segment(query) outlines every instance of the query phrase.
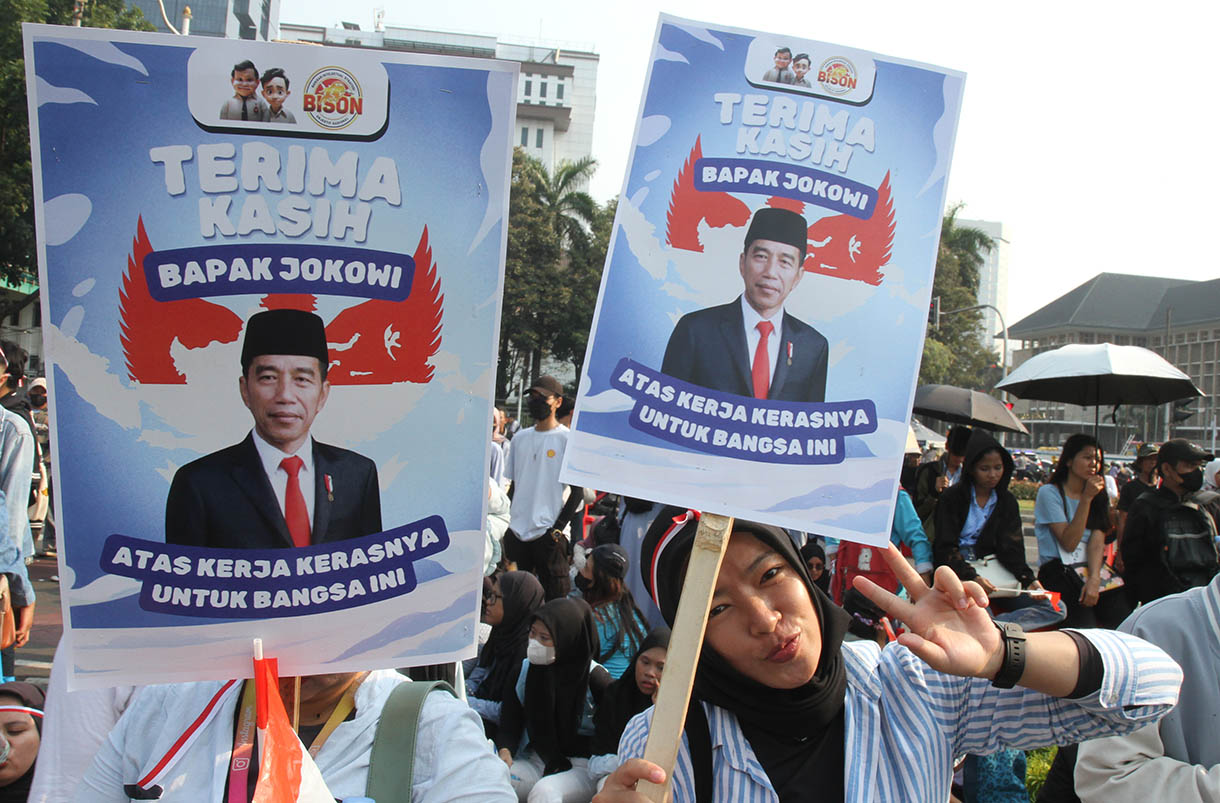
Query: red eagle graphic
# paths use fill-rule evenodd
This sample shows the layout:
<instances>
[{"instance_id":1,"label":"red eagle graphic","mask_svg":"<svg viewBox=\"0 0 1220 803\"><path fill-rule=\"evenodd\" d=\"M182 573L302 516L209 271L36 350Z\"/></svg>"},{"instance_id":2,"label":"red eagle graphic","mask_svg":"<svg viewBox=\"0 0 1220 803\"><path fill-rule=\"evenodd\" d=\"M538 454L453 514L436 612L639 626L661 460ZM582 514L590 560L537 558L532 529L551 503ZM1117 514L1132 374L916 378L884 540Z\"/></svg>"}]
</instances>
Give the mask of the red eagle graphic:
<instances>
[{"instance_id":1,"label":"red eagle graphic","mask_svg":"<svg viewBox=\"0 0 1220 803\"><path fill-rule=\"evenodd\" d=\"M832 215L817 220L808 230L808 253L803 267L806 271L844 279L861 281L874 286L879 285L884 277L879 269L888 263L891 253L895 229L894 213L891 195L890 176L888 172L879 188L873 213L867 221L846 214Z\"/></svg>"},{"instance_id":2,"label":"red eagle graphic","mask_svg":"<svg viewBox=\"0 0 1220 803\"><path fill-rule=\"evenodd\" d=\"M176 369L170 350L174 340L191 349L204 347L213 342L230 343L236 340L242 331L243 323L240 317L227 308L201 299L188 299L166 302L155 301L150 295L143 267L144 258L153 251L141 215L120 293L120 336L129 379L145 384L185 384L187 378Z\"/></svg>"},{"instance_id":3,"label":"red eagle graphic","mask_svg":"<svg viewBox=\"0 0 1220 803\"><path fill-rule=\"evenodd\" d=\"M399 302L372 299L343 310L325 327L332 361L328 378L333 385L382 384L401 382L428 383L435 369L428 363L440 347L443 297L425 226L414 256L415 270L408 300ZM142 267L144 257L153 251L141 218L122 286L120 304L120 334L129 378L143 384L186 384L186 378L176 369L170 349L175 339L188 349L202 348L213 342L232 343L240 336L244 322L228 308L198 298L159 303L150 296ZM264 296L259 305L266 309L290 308L315 311L317 298L309 294L275 294Z\"/></svg>"},{"instance_id":4,"label":"red eagle graphic","mask_svg":"<svg viewBox=\"0 0 1220 803\"><path fill-rule=\"evenodd\" d=\"M434 366L427 364L440 348L443 298L425 227L414 255L415 270L410 293L404 303L373 299L343 310L325 328L331 356L330 381L333 385L362 384L385 384L397 382L427 383L433 378Z\"/></svg>"},{"instance_id":5,"label":"red eagle graphic","mask_svg":"<svg viewBox=\"0 0 1220 803\"><path fill-rule=\"evenodd\" d=\"M751 214L748 206L728 193L699 191L695 188L694 166L702 156L700 137L696 141L673 186L667 217L667 242L671 247L703 253L703 245L699 240L698 229L699 223L706 219L710 227L719 228L727 225L738 227L745 225Z\"/></svg>"}]
</instances>

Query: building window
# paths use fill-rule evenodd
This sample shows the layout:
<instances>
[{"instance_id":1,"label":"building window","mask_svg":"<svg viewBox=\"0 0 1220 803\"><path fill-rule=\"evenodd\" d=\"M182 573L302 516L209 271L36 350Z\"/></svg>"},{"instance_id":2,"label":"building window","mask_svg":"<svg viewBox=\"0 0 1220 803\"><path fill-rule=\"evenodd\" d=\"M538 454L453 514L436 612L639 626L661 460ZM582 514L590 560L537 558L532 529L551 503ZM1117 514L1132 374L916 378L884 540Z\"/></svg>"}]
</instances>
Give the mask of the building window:
<instances>
[{"instance_id":1,"label":"building window","mask_svg":"<svg viewBox=\"0 0 1220 803\"><path fill-rule=\"evenodd\" d=\"M556 99L564 99L564 85L561 81L557 86L556 91Z\"/></svg>"},{"instance_id":2,"label":"building window","mask_svg":"<svg viewBox=\"0 0 1220 803\"><path fill-rule=\"evenodd\" d=\"M547 98L547 83L544 81L540 82L539 89L539 97L543 98Z\"/></svg>"},{"instance_id":3,"label":"building window","mask_svg":"<svg viewBox=\"0 0 1220 803\"><path fill-rule=\"evenodd\" d=\"M532 81L526 80L524 84L524 95L527 97L531 96L532 90Z\"/></svg>"},{"instance_id":4,"label":"building window","mask_svg":"<svg viewBox=\"0 0 1220 803\"><path fill-rule=\"evenodd\" d=\"M535 148L543 148L543 143L544 131L542 128L538 128L536 133Z\"/></svg>"},{"instance_id":5,"label":"building window","mask_svg":"<svg viewBox=\"0 0 1220 803\"><path fill-rule=\"evenodd\" d=\"M529 131L528 127L522 127L521 132L521 147L528 147L528 141Z\"/></svg>"}]
</instances>

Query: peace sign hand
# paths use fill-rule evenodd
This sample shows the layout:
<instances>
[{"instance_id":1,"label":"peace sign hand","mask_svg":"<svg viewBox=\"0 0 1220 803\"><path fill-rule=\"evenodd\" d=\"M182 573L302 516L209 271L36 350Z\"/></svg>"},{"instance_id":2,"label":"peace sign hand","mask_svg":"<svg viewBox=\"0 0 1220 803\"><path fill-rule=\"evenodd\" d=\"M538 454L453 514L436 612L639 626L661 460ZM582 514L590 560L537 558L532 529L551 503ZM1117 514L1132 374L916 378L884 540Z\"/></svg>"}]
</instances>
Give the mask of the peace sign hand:
<instances>
[{"instance_id":1,"label":"peace sign hand","mask_svg":"<svg viewBox=\"0 0 1220 803\"><path fill-rule=\"evenodd\" d=\"M1003 657L1003 647L999 632L987 611L988 599L982 588L973 581L962 582L948 566L941 566L935 572L933 585L930 589L897 549L891 545L884 554L887 562L909 594L911 602L903 600L864 577L858 576L853 580L854 587L893 617L902 620L908 630L897 640L937 671L958 676L992 678L998 673Z\"/></svg>"}]
</instances>

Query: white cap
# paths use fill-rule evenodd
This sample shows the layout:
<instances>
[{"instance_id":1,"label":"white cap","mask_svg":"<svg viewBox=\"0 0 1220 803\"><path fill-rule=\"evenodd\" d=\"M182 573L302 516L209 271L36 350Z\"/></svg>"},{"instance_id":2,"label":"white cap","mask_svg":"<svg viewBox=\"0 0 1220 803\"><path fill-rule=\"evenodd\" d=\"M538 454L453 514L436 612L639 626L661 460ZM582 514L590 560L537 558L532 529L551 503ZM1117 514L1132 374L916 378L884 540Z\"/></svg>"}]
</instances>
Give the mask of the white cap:
<instances>
[{"instance_id":1,"label":"white cap","mask_svg":"<svg viewBox=\"0 0 1220 803\"><path fill-rule=\"evenodd\" d=\"M919 446L913 427L909 425L908 428L908 436L906 440L905 450L905 454L921 454L922 451Z\"/></svg>"}]
</instances>

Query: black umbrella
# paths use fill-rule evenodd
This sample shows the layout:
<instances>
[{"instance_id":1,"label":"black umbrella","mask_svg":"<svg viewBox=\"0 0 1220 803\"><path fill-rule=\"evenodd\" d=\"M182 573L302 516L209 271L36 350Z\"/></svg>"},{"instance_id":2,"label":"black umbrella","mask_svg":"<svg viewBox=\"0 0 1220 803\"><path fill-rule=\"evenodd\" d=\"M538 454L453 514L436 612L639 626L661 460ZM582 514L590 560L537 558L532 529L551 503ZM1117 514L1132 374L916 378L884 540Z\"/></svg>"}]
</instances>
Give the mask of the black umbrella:
<instances>
[{"instance_id":1,"label":"black umbrella","mask_svg":"<svg viewBox=\"0 0 1220 803\"><path fill-rule=\"evenodd\" d=\"M1023 399L1053 401L1095 407L1095 434L1099 428L1099 407L1105 405L1157 404L1205 395L1193 383L1189 376L1155 353L1143 347L1103 344L1072 344L1031 357L996 386Z\"/></svg>"},{"instance_id":2,"label":"black umbrella","mask_svg":"<svg viewBox=\"0 0 1220 803\"><path fill-rule=\"evenodd\" d=\"M940 420L993 430L1000 430L1028 434L1027 430L1016 416L1001 402L988 394L955 386L934 384L921 386L916 391L913 412Z\"/></svg>"}]
</instances>

